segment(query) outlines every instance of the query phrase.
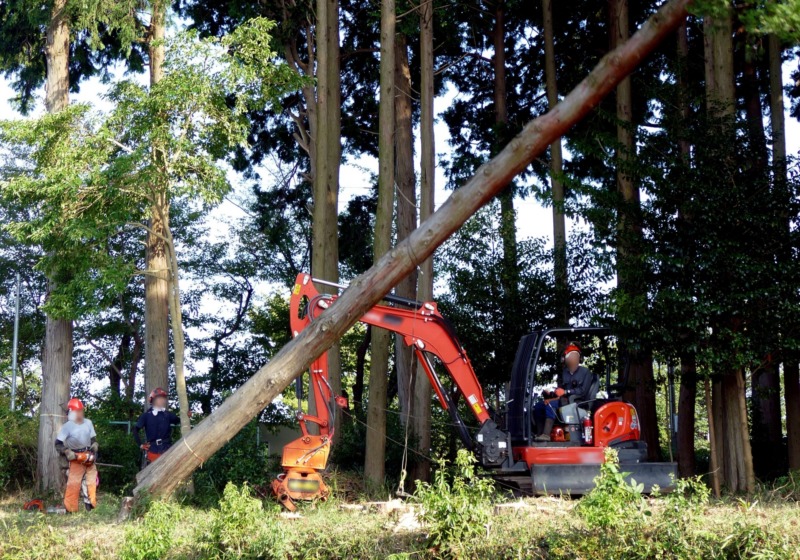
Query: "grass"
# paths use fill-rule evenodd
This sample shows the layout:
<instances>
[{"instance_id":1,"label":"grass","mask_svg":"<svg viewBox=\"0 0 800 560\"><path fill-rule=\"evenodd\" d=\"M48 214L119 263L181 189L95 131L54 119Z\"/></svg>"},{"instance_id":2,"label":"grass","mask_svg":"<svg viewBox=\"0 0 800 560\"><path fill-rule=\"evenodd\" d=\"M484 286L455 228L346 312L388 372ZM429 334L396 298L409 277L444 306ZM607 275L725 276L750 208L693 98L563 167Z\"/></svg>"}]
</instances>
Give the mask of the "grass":
<instances>
[{"instance_id":1,"label":"grass","mask_svg":"<svg viewBox=\"0 0 800 560\"><path fill-rule=\"evenodd\" d=\"M20 511L25 496L16 493L0 499L0 559L66 559L78 556L100 558L212 558L265 557L322 559L329 558L437 558L441 557L486 558L589 558L593 551L599 557L610 557L601 553L625 542L625 531L618 528L604 533L593 531L573 509L576 502L554 498L532 498L523 501L524 507L496 509L486 527L466 542L453 543L451 547L429 546L425 527L396 532L398 514L380 514L368 511L355 512L342 510L337 503L303 506L301 519L282 517L271 502L267 502L249 517L239 517L240 527L228 526L227 519L236 516L237 501L221 517L218 510L171 503L164 514L174 522L166 552L153 552L130 545L138 534L148 544L152 539L146 518L117 524L119 498L102 494L97 511L70 515L41 514ZM736 540L735 557L762 558L800 558L800 509L797 503L775 500L768 502L728 499L707 504L697 520L685 529L688 538L712 540L724 548L726 539L745 539L744 546ZM658 525L659 509L666 507L664 500L647 500L647 507L654 520L644 532L633 537L644 543L657 543L664 529ZM256 552L250 545L263 538L273 539ZM645 548L656 558L658 547ZM156 523L163 529L163 521L157 518Z\"/></svg>"}]
</instances>

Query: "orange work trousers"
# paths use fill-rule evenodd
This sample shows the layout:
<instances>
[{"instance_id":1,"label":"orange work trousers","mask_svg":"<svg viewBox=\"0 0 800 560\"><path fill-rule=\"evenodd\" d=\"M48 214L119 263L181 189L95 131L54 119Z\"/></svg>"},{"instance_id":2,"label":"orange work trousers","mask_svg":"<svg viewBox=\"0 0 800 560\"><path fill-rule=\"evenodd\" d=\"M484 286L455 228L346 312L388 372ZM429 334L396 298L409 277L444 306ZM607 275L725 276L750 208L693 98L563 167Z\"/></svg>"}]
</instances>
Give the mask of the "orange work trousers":
<instances>
[{"instance_id":1,"label":"orange work trousers","mask_svg":"<svg viewBox=\"0 0 800 560\"><path fill-rule=\"evenodd\" d=\"M70 461L68 477L64 500L65 509L69 512L78 512L81 500L81 485L85 476L89 499L93 507L96 507L96 493L97 469L95 464L88 465L75 461Z\"/></svg>"}]
</instances>

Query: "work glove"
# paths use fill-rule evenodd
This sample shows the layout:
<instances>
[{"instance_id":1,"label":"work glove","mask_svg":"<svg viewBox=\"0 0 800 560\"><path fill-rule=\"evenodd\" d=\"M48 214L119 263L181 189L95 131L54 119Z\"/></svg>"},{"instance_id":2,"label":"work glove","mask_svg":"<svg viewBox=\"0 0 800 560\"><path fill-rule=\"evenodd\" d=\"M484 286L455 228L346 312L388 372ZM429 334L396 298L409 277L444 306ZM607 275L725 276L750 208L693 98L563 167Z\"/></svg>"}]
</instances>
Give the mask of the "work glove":
<instances>
[{"instance_id":1,"label":"work glove","mask_svg":"<svg viewBox=\"0 0 800 560\"><path fill-rule=\"evenodd\" d=\"M68 461L72 461L76 460L77 457L74 451L70 449L66 449L64 453L64 454Z\"/></svg>"},{"instance_id":2,"label":"work glove","mask_svg":"<svg viewBox=\"0 0 800 560\"><path fill-rule=\"evenodd\" d=\"M565 390L564 389L559 387L555 390L555 394L557 397L561 397L564 396L565 392Z\"/></svg>"},{"instance_id":3,"label":"work glove","mask_svg":"<svg viewBox=\"0 0 800 560\"><path fill-rule=\"evenodd\" d=\"M98 453L99 446L97 442L94 442L91 446L90 448L92 452L96 457Z\"/></svg>"},{"instance_id":4,"label":"work glove","mask_svg":"<svg viewBox=\"0 0 800 560\"><path fill-rule=\"evenodd\" d=\"M149 451L150 445L149 443L145 443L140 445L140 449L141 449L145 451Z\"/></svg>"}]
</instances>

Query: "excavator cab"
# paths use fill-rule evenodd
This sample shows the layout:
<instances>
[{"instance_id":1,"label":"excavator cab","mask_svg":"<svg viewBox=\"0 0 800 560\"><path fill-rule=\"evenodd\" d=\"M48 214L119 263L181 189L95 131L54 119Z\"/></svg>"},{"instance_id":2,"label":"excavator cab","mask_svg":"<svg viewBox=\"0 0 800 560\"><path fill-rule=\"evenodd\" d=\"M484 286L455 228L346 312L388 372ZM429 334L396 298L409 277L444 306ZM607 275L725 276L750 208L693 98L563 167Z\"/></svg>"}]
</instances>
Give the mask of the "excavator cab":
<instances>
[{"instance_id":1,"label":"excavator cab","mask_svg":"<svg viewBox=\"0 0 800 560\"><path fill-rule=\"evenodd\" d=\"M647 445L640 438L639 416L632 404L624 402L620 394L627 375L626 359L619 359L616 341L609 329L602 327L582 327L535 331L523 337L519 343L508 391L505 431L509 434L512 450L513 463L496 472L496 478L526 494L548 494L555 493L582 494L594 487L594 479L605 459L604 451L608 446L616 449L624 472L631 478L643 483L646 493L656 486L666 490L672 487L676 468L675 463L647 463ZM554 430L560 430L550 442L535 442L534 405L548 386L552 387L561 368L560 355L567 342L577 341L583 352L583 362L595 375L592 389L585 399L561 407L557 413L561 423ZM623 383L611 384L614 377Z\"/></svg>"}]
</instances>

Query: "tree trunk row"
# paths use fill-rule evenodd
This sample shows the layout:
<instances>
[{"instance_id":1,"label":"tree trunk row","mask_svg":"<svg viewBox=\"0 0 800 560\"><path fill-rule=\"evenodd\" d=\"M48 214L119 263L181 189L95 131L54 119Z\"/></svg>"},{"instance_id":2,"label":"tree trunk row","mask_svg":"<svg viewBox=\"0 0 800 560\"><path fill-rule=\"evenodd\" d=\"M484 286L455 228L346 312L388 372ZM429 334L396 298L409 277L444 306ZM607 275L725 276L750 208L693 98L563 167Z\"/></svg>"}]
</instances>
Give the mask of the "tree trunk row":
<instances>
[{"instance_id":1,"label":"tree trunk row","mask_svg":"<svg viewBox=\"0 0 800 560\"><path fill-rule=\"evenodd\" d=\"M475 175L449 197L447 201L407 238L378 260L367 272L355 279L339 299L302 333L286 345L248 381L236 391L211 415L167 451L161 458L139 473L135 494L165 495L170 493L200 465L217 451L311 364L312 360L326 350L404 277L431 255L436 248L482 206L492 199L553 142L586 115L666 37L672 33L686 16L689 0L673 0L664 6L624 45L602 59L591 73L552 110L531 122L497 155L478 169ZM394 27L394 18L386 27Z\"/></svg>"}]
</instances>

